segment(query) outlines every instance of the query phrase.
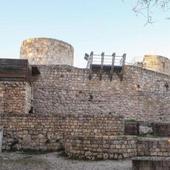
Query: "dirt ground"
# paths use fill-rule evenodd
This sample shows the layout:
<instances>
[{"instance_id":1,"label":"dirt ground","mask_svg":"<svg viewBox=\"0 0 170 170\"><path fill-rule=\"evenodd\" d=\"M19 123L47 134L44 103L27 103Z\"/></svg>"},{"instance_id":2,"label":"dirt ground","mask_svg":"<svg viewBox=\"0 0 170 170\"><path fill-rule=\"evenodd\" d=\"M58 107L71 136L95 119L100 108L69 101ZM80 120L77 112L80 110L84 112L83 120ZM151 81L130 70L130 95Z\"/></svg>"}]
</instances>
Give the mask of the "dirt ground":
<instances>
[{"instance_id":1,"label":"dirt ground","mask_svg":"<svg viewBox=\"0 0 170 170\"><path fill-rule=\"evenodd\" d=\"M132 165L130 160L118 161L107 160L105 161L85 161L73 160L69 159L60 152L57 152L42 154L24 153L18 152L6 152L0 154L0 170L132 170Z\"/></svg>"}]
</instances>

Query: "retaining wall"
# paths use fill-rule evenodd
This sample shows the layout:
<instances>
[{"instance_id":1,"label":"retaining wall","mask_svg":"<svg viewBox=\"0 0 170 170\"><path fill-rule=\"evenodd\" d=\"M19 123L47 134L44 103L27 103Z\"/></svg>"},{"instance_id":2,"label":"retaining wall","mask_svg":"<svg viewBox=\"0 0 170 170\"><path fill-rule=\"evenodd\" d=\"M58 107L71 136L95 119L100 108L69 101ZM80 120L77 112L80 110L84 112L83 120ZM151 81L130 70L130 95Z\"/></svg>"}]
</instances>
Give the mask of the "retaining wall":
<instances>
[{"instance_id":1,"label":"retaining wall","mask_svg":"<svg viewBox=\"0 0 170 170\"><path fill-rule=\"evenodd\" d=\"M92 136L87 137L81 136L71 136L66 138L64 147L67 155L72 158L83 159L95 160L100 159L121 159L133 157L137 155L136 144L136 139L135 137L125 136L102 136L104 137Z\"/></svg>"},{"instance_id":2,"label":"retaining wall","mask_svg":"<svg viewBox=\"0 0 170 170\"><path fill-rule=\"evenodd\" d=\"M84 137L93 136L102 136L106 135L110 136L117 135L123 135L124 131L124 125L122 117L109 114L107 115L77 115L79 116L73 115L68 115L66 116L62 115L50 116L30 114L31 115L18 115L6 114L0 117L0 126L3 126L4 128L3 149L8 150L15 150L13 149L20 150L24 149L43 150L56 150L60 148L63 143L64 138L71 135L74 136L79 135L83 135Z\"/></svg>"},{"instance_id":3,"label":"retaining wall","mask_svg":"<svg viewBox=\"0 0 170 170\"><path fill-rule=\"evenodd\" d=\"M138 138L137 144L137 148L138 156L159 156L157 157L162 156L167 157L169 156L170 158L170 142L169 138Z\"/></svg>"},{"instance_id":4,"label":"retaining wall","mask_svg":"<svg viewBox=\"0 0 170 170\"><path fill-rule=\"evenodd\" d=\"M102 136L104 137L88 136L90 137L77 136L73 135L75 136L68 136L65 141L65 151L69 157L71 157L81 159L89 159L93 160L100 159L120 159L133 157L137 156L160 157L170 157L170 142L169 138L150 138L146 137L140 138L142 137L126 136L128 135L122 136Z\"/></svg>"},{"instance_id":5,"label":"retaining wall","mask_svg":"<svg viewBox=\"0 0 170 170\"><path fill-rule=\"evenodd\" d=\"M146 136L149 135L147 134L152 135L155 137L170 137L170 123L168 122L146 122L136 121L132 120L134 121L129 121L125 120L125 134L128 135L135 135L139 136L141 135L140 132L140 128L141 126L147 128L148 130L148 128L153 132L149 132L149 133L146 131L146 134L142 134Z\"/></svg>"},{"instance_id":6,"label":"retaining wall","mask_svg":"<svg viewBox=\"0 0 170 170\"><path fill-rule=\"evenodd\" d=\"M132 160L133 166L133 170L169 170L170 168L170 158L160 157L137 157L139 158L135 158Z\"/></svg>"}]
</instances>

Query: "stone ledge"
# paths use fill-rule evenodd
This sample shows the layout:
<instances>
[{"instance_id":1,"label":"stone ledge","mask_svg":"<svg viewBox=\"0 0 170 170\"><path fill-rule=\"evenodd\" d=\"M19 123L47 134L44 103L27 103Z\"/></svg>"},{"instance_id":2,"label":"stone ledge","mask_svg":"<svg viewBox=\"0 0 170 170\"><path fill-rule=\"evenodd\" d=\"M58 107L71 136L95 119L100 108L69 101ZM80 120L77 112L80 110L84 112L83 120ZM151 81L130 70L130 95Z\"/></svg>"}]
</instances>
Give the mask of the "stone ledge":
<instances>
[{"instance_id":1,"label":"stone ledge","mask_svg":"<svg viewBox=\"0 0 170 170\"><path fill-rule=\"evenodd\" d=\"M133 169L134 170L169 170L170 168L170 157L136 157L132 159Z\"/></svg>"}]
</instances>

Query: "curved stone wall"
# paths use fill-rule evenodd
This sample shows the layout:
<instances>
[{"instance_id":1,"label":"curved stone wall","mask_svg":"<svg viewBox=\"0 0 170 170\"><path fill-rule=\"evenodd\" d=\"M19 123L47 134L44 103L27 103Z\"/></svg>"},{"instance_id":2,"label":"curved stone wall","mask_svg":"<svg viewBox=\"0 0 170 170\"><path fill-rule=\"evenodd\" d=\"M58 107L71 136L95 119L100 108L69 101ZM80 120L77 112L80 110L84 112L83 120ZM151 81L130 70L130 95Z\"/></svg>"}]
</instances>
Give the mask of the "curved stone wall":
<instances>
[{"instance_id":1,"label":"curved stone wall","mask_svg":"<svg viewBox=\"0 0 170 170\"><path fill-rule=\"evenodd\" d=\"M81 159L92 160L99 160L104 159L104 160L108 159L115 160L129 158L136 156L137 156L137 152L136 137L130 136L123 136L125 135L117 136L110 136L104 135L106 136L85 136L87 137L81 136L70 136L66 137L64 145L65 151L66 154L71 158Z\"/></svg>"},{"instance_id":2,"label":"curved stone wall","mask_svg":"<svg viewBox=\"0 0 170 170\"><path fill-rule=\"evenodd\" d=\"M156 55L145 55L143 61L143 68L158 72L170 75L170 60L168 58Z\"/></svg>"},{"instance_id":3,"label":"curved stone wall","mask_svg":"<svg viewBox=\"0 0 170 170\"><path fill-rule=\"evenodd\" d=\"M34 65L58 65L62 64L69 65L73 65L73 59L74 51L73 47L69 44L65 42L54 39L44 38L33 38L23 41L22 46L21 44L20 57L22 59L28 59L30 64Z\"/></svg>"}]
</instances>

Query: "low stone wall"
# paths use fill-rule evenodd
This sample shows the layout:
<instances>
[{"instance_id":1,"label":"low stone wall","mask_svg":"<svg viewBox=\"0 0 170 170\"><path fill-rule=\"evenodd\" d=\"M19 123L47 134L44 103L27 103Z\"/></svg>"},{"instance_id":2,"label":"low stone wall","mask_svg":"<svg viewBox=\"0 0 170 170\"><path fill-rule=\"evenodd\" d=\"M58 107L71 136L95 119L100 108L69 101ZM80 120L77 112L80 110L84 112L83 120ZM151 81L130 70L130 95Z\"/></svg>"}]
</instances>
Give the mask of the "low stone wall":
<instances>
[{"instance_id":1,"label":"low stone wall","mask_svg":"<svg viewBox=\"0 0 170 170\"><path fill-rule=\"evenodd\" d=\"M149 135L148 134L155 136L153 137L170 137L170 123L168 122L148 122L136 121L132 121L126 120L125 123L125 135L143 135L145 134L141 134L142 129L143 127L143 131L147 132L146 133L145 135Z\"/></svg>"},{"instance_id":2,"label":"low stone wall","mask_svg":"<svg viewBox=\"0 0 170 170\"><path fill-rule=\"evenodd\" d=\"M138 158L134 158L132 161L133 165L133 170L169 170L170 168L170 156L169 158L161 157L136 157Z\"/></svg>"},{"instance_id":3,"label":"low stone wall","mask_svg":"<svg viewBox=\"0 0 170 170\"><path fill-rule=\"evenodd\" d=\"M160 123L154 123L152 124L153 132L154 137L155 136L166 137L170 137L170 123L164 123L158 122Z\"/></svg>"},{"instance_id":4,"label":"low stone wall","mask_svg":"<svg viewBox=\"0 0 170 170\"><path fill-rule=\"evenodd\" d=\"M84 159L92 160L103 159L121 159L126 158L133 157L137 155L136 144L136 139L135 137L125 136L105 136L101 137L95 136L88 137L76 136L69 136L71 137L67 137L64 143L65 143L65 151L68 156L73 158Z\"/></svg>"},{"instance_id":5,"label":"low stone wall","mask_svg":"<svg viewBox=\"0 0 170 170\"><path fill-rule=\"evenodd\" d=\"M124 125L123 118L121 117L110 114L106 115L65 115L61 115L49 116L32 114L28 115L19 115L5 114L0 117L0 126L4 126L4 132L3 149L8 150L14 150L12 149L20 150L24 149L43 150L56 150L61 148L62 142L65 137L70 135L74 136L78 135L89 136L102 136L106 135L110 136L117 135L122 135L124 132Z\"/></svg>"},{"instance_id":6,"label":"low stone wall","mask_svg":"<svg viewBox=\"0 0 170 170\"><path fill-rule=\"evenodd\" d=\"M170 143L169 138L138 138L137 144L137 148L138 156L162 156L167 157L169 156L170 158Z\"/></svg>"}]
</instances>

